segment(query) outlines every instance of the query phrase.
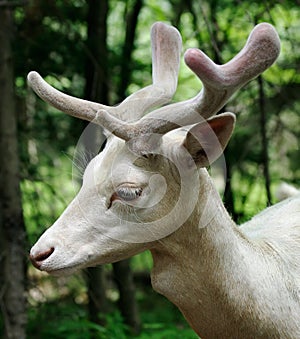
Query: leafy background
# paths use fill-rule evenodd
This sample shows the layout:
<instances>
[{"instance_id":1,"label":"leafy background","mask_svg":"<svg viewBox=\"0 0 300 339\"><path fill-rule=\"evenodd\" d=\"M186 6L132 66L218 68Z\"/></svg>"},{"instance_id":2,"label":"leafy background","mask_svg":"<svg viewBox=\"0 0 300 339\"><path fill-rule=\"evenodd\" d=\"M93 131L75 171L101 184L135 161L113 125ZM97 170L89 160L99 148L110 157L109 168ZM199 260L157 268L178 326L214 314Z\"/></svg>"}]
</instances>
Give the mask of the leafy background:
<instances>
[{"instance_id":1,"label":"leafy background","mask_svg":"<svg viewBox=\"0 0 300 339\"><path fill-rule=\"evenodd\" d=\"M284 181L297 186L299 182L299 136L300 132L299 115L300 103L299 48L299 1L185 0L102 0L108 7L106 17L101 10L100 1L76 0L70 1L32 0L9 7L13 14L14 39L12 49L14 72L14 86L18 136L22 206L27 238L24 250L24 257L41 232L53 223L74 196L80 184L80 177L72 177L72 163L74 148L85 126L82 122L61 113L38 99L26 85L26 76L29 71L36 70L51 84L61 90L75 96L88 98L92 96L89 86L88 69L109 70L93 95L95 100L114 105L127 95L151 82L150 26L156 21L162 21L176 25L183 36L184 50L190 47L198 47L216 61L223 63L229 60L241 49L254 25L265 20L276 27L282 42L281 54L276 64L264 73L260 81L254 80L231 99L225 110L237 112L237 127L225 155L229 180L224 195L224 202L234 218L239 222L246 220L276 200L275 192L280 182ZM124 315L120 306L120 294L113 267L108 265L102 269L101 276L105 278L104 293L108 307L99 307L95 319L90 316L90 301L89 297L90 281L95 278L92 272L86 270L68 278L54 278L38 272L26 263L27 321L25 330L28 338L128 338L134 336L138 338L197 338L174 306L151 290L149 279L152 258L147 252L133 258L129 265L135 283L134 294L138 309L138 325L136 329ZM201 84L182 62L175 102L194 96L201 89ZM126 30L134 20L134 15L137 20L131 45ZM92 40L98 29L105 29L106 42ZM103 22L92 21L90 15L91 8L95 10L95 15L104 18ZM5 306L2 302L1 328L4 334ZM0 12L4 7L5 1L0 1ZM105 55L106 59L96 59L97 55ZM105 47L105 54L97 50Z\"/></svg>"}]
</instances>

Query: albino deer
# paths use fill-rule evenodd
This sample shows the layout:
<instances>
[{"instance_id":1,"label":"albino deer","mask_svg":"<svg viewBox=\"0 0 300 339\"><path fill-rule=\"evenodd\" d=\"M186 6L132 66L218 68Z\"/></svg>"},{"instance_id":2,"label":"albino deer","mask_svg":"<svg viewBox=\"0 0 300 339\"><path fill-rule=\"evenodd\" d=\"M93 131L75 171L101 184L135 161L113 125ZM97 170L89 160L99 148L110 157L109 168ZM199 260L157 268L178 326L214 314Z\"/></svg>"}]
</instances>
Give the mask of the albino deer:
<instances>
[{"instance_id":1,"label":"albino deer","mask_svg":"<svg viewBox=\"0 0 300 339\"><path fill-rule=\"evenodd\" d=\"M82 188L54 225L45 232L31 250L30 257L34 266L54 275L69 274L80 268L119 261L148 249L152 252L154 267L151 275L153 288L165 296L178 307L197 334L204 338L300 338L300 200L299 196L270 207L240 227L236 226L225 209L208 173L206 167L222 154L234 128L235 116L231 113L215 114L228 100L235 91L269 67L277 58L280 48L278 35L271 25L264 23L255 27L245 46L237 56L224 65L216 65L200 50L190 49L185 52L185 62L202 81L203 87L197 96L189 100L156 108L170 101L176 89L181 45L181 38L176 29L157 22L152 29L153 84L131 95L116 108L71 97L52 88L35 71L28 75L29 84L41 98L66 113L101 125L106 131L107 143L102 152L93 158L85 170Z\"/></svg>"}]
</instances>

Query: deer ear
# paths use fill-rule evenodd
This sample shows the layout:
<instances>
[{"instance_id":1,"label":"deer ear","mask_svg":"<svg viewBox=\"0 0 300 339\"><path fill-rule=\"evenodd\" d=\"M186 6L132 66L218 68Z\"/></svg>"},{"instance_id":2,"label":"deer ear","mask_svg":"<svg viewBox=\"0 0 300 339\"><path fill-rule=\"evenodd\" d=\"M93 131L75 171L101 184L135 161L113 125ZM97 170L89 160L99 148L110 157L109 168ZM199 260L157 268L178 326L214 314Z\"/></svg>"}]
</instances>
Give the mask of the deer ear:
<instances>
[{"instance_id":1,"label":"deer ear","mask_svg":"<svg viewBox=\"0 0 300 339\"><path fill-rule=\"evenodd\" d=\"M230 138L234 128L235 122L235 115L231 113L223 113L205 121L194 125L188 132L185 138L183 145L192 157L198 167L206 167L213 163L223 152Z\"/></svg>"}]
</instances>

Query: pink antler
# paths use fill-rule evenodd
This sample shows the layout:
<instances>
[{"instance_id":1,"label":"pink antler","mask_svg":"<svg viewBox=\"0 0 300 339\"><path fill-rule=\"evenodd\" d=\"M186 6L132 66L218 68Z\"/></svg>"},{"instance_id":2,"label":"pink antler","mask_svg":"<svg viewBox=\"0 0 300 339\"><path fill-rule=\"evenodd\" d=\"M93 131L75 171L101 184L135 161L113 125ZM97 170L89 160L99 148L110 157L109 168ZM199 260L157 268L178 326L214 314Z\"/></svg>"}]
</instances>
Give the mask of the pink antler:
<instances>
[{"instance_id":1,"label":"pink antler","mask_svg":"<svg viewBox=\"0 0 300 339\"><path fill-rule=\"evenodd\" d=\"M137 122L131 124L125 123L114 117L104 110L98 111L97 122L105 128L109 130L122 139L128 140L141 134L156 133L163 134L179 126L184 126L195 123L199 121L199 116L205 120L217 113L237 90L271 66L278 56L280 49L280 41L277 33L272 25L265 23L261 23L254 28L250 35L244 48L230 61L223 65L217 65L201 51L197 49L189 49L185 54L185 61L189 67L193 70L203 83L203 87L199 94L192 99L163 107L150 113Z\"/></svg>"},{"instance_id":2,"label":"pink antler","mask_svg":"<svg viewBox=\"0 0 300 339\"><path fill-rule=\"evenodd\" d=\"M127 98L118 106L112 107L89 101L84 100L67 95L57 90L44 81L40 75L36 72L30 72L28 75L28 83L36 93L45 101L49 103L58 109L70 115L89 121L93 121L98 111L102 109L106 110L114 116L128 121L139 119L149 110L160 105L167 103L172 99L177 87L177 81L179 69L181 48L181 37L178 31L173 27L157 22L152 26L151 35L153 73L152 71L153 84L138 91Z\"/></svg>"},{"instance_id":3,"label":"pink antler","mask_svg":"<svg viewBox=\"0 0 300 339\"><path fill-rule=\"evenodd\" d=\"M198 96L195 97L196 109L204 118L210 117L221 109L233 93L271 66L278 57L280 49L280 41L277 33L271 24L261 23L253 29L244 47L234 58L224 65L217 65L206 56L202 51L195 49L189 49L185 54L185 62L199 78L203 84L203 89Z\"/></svg>"},{"instance_id":4,"label":"pink antler","mask_svg":"<svg viewBox=\"0 0 300 339\"><path fill-rule=\"evenodd\" d=\"M188 49L185 54L185 62L203 83L203 88L194 98L159 108L144 116L146 112L152 108L170 101L176 89L179 66L179 54L181 47L181 37L176 29L157 22L152 28L153 84L133 94L126 99L118 107L111 107L75 98L59 92L49 85L35 72L31 72L28 76L28 81L37 94L43 99L59 109L71 115L97 123L125 141L142 134L157 133L163 134L173 129L198 122L200 117L206 119L217 113L237 90L271 66L279 54L280 48L280 41L277 33L273 26L266 23L262 23L256 26L251 33L244 48L230 61L223 65L217 65L201 51L197 49ZM137 121L129 123L130 119Z\"/></svg>"}]
</instances>

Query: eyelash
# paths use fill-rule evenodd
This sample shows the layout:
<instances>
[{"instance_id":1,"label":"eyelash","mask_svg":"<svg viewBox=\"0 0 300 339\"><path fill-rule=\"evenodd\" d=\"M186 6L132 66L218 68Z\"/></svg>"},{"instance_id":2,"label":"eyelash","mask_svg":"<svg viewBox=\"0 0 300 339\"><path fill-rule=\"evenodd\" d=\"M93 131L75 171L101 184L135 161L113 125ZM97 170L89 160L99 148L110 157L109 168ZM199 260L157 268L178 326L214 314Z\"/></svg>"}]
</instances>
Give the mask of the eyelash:
<instances>
[{"instance_id":1,"label":"eyelash","mask_svg":"<svg viewBox=\"0 0 300 339\"><path fill-rule=\"evenodd\" d=\"M114 201L118 199L125 202L130 202L136 199L142 195L143 189L139 187L132 187L122 186L124 187L119 187L116 191L112 196L111 198L109 207L111 207L111 206L113 202Z\"/></svg>"},{"instance_id":2,"label":"eyelash","mask_svg":"<svg viewBox=\"0 0 300 339\"><path fill-rule=\"evenodd\" d=\"M119 198L126 201L131 201L141 196L142 192L142 188L136 188L124 187L120 187L116 192Z\"/></svg>"}]
</instances>

